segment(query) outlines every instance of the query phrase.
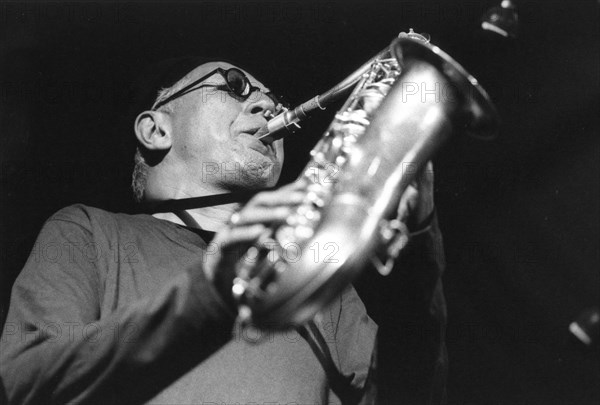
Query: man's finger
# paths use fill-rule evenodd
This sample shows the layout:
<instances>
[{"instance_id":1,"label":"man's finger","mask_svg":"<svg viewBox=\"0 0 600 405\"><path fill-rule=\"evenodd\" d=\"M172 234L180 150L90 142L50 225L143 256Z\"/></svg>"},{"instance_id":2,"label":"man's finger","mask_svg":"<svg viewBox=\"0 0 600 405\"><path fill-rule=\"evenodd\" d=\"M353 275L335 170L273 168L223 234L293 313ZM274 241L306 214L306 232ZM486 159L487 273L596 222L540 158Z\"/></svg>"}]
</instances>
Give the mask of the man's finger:
<instances>
[{"instance_id":1,"label":"man's finger","mask_svg":"<svg viewBox=\"0 0 600 405\"><path fill-rule=\"evenodd\" d=\"M418 203L419 193L416 187L409 185L406 189L402 196L399 204L398 211L399 219L405 224L414 210L414 208Z\"/></svg>"},{"instance_id":2,"label":"man's finger","mask_svg":"<svg viewBox=\"0 0 600 405\"><path fill-rule=\"evenodd\" d=\"M276 191L259 193L250 200L246 206L246 207L261 206L269 207L283 205L297 205L301 203L305 195L305 193L299 190L299 186L289 187L285 187Z\"/></svg>"},{"instance_id":3,"label":"man's finger","mask_svg":"<svg viewBox=\"0 0 600 405\"><path fill-rule=\"evenodd\" d=\"M427 187L432 187L434 180L434 176L433 165L430 160L417 174L414 179L412 183L417 189L422 190Z\"/></svg>"},{"instance_id":4,"label":"man's finger","mask_svg":"<svg viewBox=\"0 0 600 405\"><path fill-rule=\"evenodd\" d=\"M219 248L225 250L234 247L238 247L241 245L250 245L256 242L259 238L267 229L264 225L258 224L254 224L249 226L242 226L230 228L218 233L213 240L212 243L216 244Z\"/></svg>"},{"instance_id":5,"label":"man's finger","mask_svg":"<svg viewBox=\"0 0 600 405\"><path fill-rule=\"evenodd\" d=\"M287 206L265 207L262 206L258 207L247 207L241 211L233 215L230 220L233 226L238 226L256 224L260 223L265 224L281 223L286 221L287 218L291 215L293 211L291 207Z\"/></svg>"}]
</instances>

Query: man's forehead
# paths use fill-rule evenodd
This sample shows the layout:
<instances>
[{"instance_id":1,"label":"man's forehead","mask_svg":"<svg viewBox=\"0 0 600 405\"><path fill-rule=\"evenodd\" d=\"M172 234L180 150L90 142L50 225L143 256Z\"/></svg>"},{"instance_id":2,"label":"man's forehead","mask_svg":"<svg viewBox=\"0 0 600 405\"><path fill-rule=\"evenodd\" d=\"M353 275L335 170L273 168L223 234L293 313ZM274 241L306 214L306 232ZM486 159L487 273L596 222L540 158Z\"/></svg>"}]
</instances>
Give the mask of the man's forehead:
<instances>
[{"instance_id":1,"label":"man's forehead","mask_svg":"<svg viewBox=\"0 0 600 405\"><path fill-rule=\"evenodd\" d=\"M227 69L234 67L242 71L248 78L253 86L260 88L263 92L269 92L270 90L263 84L255 78L249 73L243 69L232 64L224 61L211 61L213 62L208 62L201 65L196 68L191 72L192 80L196 80L208 74L212 71L218 68Z\"/></svg>"}]
</instances>

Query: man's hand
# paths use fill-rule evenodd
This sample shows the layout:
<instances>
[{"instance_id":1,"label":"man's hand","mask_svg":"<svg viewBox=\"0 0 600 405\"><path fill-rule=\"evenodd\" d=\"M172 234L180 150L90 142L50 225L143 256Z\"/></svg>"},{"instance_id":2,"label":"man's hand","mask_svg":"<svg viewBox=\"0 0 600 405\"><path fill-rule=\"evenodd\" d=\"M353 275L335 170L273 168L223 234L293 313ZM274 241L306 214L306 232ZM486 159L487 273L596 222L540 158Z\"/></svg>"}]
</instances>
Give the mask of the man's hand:
<instances>
[{"instance_id":1,"label":"man's hand","mask_svg":"<svg viewBox=\"0 0 600 405\"><path fill-rule=\"evenodd\" d=\"M407 188L401 198L400 203L398 208L399 218L412 232L418 231L428 224L424 223L428 220L434 209L434 201L433 197L434 191L434 175L432 162L428 162L426 166L418 173L414 180Z\"/></svg>"},{"instance_id":2,"label":"man's hand","mask_svg":"<svg viewBox=\"0 0 600 405\"><path fill-rule=\"evenodd\" d=\"M235 276L235 268L237 261L241 258L248 248L257 242L261 235L266 232L271 225L284 223L294 210L302 201L304 197L301 184L296 182L285 186L275 191L262 192L253 197L241 210L232 216L228 225L216 234L211 244L216 247L216 251L206 255L204 270L207 278L219 287L231 288L231 281Z\"/></svg>"}]
</instances>

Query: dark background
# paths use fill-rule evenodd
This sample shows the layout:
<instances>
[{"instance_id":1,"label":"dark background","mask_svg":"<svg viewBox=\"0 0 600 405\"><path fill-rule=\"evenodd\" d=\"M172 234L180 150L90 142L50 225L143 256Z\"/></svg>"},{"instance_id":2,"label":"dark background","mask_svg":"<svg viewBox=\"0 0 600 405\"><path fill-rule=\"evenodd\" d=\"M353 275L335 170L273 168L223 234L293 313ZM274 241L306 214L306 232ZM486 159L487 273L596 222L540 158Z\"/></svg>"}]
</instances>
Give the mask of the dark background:
<instances>
[{"instance_id":1,"label":"dark background","mask_svg":"<svg viewBox=\"0 0 600 405\"><path fill-rule=\"evenodd\" d=\"M587 349L570 338L567 325L585 309L599 304L599 154L598 123L599 102L598 3L590 1L519 1L521 36L513 42L480 31L480 16L499 1L403 1L372 3L295 2L197 3L1 3L0 44L2 113L0 117L2 319L6 310L11 284L21 268L45 219L61 207L78 202L117 211L132 211L129 186L133 148L131 124L125 122L129 83L146 64L182 54L222 55L239 62L296 103L332 86L386 45L400 31L429 32L433 42L453 56L478 78L496 102L504 122L498 140L485 143L458 135L436 160L436 200L448 263L444 281L448 304L449 402L455 404L593 404L600 402L600 375L597 351ZM394 287L372 275L361 278L360 291L382 329L382 396L390 404L401 396L393 379L401 376L396 366L401 355L394 350ZM287 141L285 182L292 180L307 161L307 153L332 119L333 109L309 121L304 132Z\"/></svg>"}]
</instances>

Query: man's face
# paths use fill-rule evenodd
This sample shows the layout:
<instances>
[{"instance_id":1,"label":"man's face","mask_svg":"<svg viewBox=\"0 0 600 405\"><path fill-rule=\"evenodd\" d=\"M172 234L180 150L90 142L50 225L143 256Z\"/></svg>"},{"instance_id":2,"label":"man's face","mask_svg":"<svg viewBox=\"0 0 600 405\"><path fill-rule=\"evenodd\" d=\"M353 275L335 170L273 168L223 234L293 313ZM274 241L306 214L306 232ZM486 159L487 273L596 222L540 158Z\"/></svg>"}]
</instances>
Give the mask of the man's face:
<instances>
[{"instance_id":1,"label":"man's face","mask_svg":"<svg viewBox=\"0 0 600 405\"><path fill-rule=\"evenodd\" d=\"M256 131L267 124L266 110L274 111L275 107L274 103L265 93L269 91L265 86L248 73L244 72L252 85L259 88L261 92L255 91L245 100L210 86L203 87L184 95L175 101L172 118L173 145L171 150L187 180L202 186L216 186L227 190L246 189L255 189L274 186L280 176L283 160L283 140L276 141L271 144L264 144L257 139ZM196 80L217 68L227 69L234 66L224 62L212 62L200 66L192 72L192 80ZM216 73L198 85L203 86L209 84L222 85L226 81L220 74Z\"/></svg>"}]
</instances>

